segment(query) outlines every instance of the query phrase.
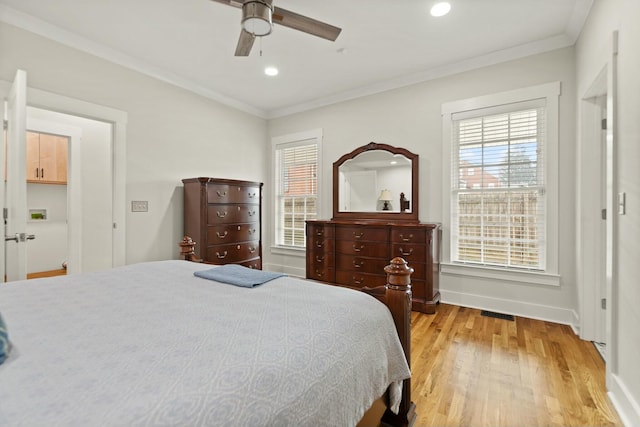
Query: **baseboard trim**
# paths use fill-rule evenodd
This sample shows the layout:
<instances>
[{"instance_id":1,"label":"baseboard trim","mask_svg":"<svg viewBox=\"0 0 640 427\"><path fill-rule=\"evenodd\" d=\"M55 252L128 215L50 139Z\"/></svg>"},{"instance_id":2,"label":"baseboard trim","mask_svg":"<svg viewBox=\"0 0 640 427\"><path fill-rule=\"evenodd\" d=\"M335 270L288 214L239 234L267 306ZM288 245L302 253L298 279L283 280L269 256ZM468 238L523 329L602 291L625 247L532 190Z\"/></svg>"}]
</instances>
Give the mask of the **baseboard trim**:
<instances>
[{"instance_id":1,"label":"baseboard trim","mask_svg":"<svg viewBox=\"0 0 640 427\"><path fill-rule=\"evenodd\" d=\"M450 304L513 315L568 325L576 332L578 329L577 313L573 310L550 306L536 304L520 301L503 299L440 289L441 297L442 302Z\"/></svg>"},{"instance_id":2,"label":"baseboard trim","mask_svg":"<svg viewBox=\"0 0 640 427\"><path fill-rule=\"evenodd\" d=\"M617 375L613 374L611 376L611 381L608 381L610 388L608 394L608 396L623 423L625 427L640 426L640 405L634 399L621 379Z\"/></svg>"}]
</instances>

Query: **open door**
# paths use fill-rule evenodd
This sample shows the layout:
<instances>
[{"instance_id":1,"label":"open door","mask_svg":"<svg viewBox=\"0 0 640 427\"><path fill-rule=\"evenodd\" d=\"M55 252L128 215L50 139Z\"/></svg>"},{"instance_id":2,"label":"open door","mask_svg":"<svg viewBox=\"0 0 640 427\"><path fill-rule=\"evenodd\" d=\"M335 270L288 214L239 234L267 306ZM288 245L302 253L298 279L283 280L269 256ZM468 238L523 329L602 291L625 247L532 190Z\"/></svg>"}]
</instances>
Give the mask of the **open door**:
<instances>
[{"instance_id":1,"label":"open door","mask_svg":"<svg viewBox=\"0 0 640 427\"><path fill-rule=\"evenodd\" d=\"M0 272L6 281L10 281L26 279L27 266L26 261L26 249L27 241L35 237L26 234L27 217L26 180L25 170L26 154L26 89L27 75L25 71L17 70L13 85L4 104L5 132L5 149L6 157L2 163L5 169L5 182L2 200L3 205L4 231L5 238L3 248L4 256Z\"/></svg>"}]
</instances>

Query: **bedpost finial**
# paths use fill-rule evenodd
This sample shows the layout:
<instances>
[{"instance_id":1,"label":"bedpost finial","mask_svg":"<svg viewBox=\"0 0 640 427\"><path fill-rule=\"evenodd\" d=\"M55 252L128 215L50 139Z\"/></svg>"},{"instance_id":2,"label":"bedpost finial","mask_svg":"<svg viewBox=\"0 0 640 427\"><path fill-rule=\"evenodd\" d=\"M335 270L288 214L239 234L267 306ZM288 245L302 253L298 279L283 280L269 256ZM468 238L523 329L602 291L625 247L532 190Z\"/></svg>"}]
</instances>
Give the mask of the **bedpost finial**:
<instances>
[{"instance_id":1,"label":"bedpost finial","mask_svg":"<svg viewBox=\"0 0 640 427\"><path fill-rule=\"evenodd\" d=\"M410 277L414 270L414 269L408 266L406 260L400 257L396 257L391 260L389 265L384 268L385 273L387 273L387 283L398 288L411 288L411 281Z\"/></svg>"}]
</instances>

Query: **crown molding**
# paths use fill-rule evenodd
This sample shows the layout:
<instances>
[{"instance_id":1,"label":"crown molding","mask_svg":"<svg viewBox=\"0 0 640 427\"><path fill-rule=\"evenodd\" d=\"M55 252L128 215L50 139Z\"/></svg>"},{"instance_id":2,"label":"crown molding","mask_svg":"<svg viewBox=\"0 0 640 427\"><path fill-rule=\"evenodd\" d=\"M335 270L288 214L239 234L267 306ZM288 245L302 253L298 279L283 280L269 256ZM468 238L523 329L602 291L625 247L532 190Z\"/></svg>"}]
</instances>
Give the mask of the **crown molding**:
<instances>
[{"instance_id":1,"label":"crown molding","mask_svg":"<svg viewBox=\"0 0 640 427\"><path fill-rule=\"evenodd\" d=\"M128 55L99 43L95 42L30 15L8 7L0 4L0 21L84 52L176 86L228 106L265 119L267 115L265 111L199 85L190 80L150 64L137 58Z\"/></svg>"}]
</instances>

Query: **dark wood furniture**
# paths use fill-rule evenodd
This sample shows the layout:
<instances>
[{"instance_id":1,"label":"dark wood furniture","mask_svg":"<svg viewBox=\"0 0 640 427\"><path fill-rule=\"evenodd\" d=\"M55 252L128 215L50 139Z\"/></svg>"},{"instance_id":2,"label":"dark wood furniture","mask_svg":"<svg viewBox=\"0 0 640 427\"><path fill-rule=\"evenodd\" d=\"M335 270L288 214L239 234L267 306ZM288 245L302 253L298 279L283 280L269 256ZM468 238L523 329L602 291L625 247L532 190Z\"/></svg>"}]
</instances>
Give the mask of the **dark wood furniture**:
<instances>
[{"instance_id":1,"label":"dark wood furniture","mask_svg":"<svg viewBox=\"0 0 640 427\"><path fill-rule=\"evenodd\" d=\"M306 250L306 278L313 279L356 289L381 286L386 283L386 277L382 270L390 258L403 257L415 271L412 276L413 310L431 314L435 312L435 305L440 302L439 283L440 224L414 223L396 223L369 221L362 222L335 220L326 221L318 220L306 222L307 245Z\"/></svg>"},{"instance_id":2,"label":"dark wood furniture","mask_svg":"<svg viewBox=\"0 0 640 427\"><path fill-rule=\"evenodd\" d=\"M236 180L200 177L182 180L184 187L184 234L194 239L196 244L191 259L201 259L204 263L217 264L240 264L251 268L262 269L261 217L262 183Z\"/></svg>"},{"instance_id":3,"label":"dark wood furniture","mask_svg":"<svg viewBox=\"0 0 640 427\"><path fill-rule=\"evenodd\" d=\"M439 223L420 223L418 210L419 156L405 149L372 142L344 155L333 164L333 218L329 220L310 220L306 222L306 278L358 289L385 285L386 278L382 271L388 260L398 256L404 258L414 270L412 277L412 310L432 314L440 300L439 281L441 231ZM341 175L345 173L347 163L358 162L359 169L372 168L378 176L389 176L388 166L380 162L372 167L362 159L382 158L381 151L389 157L411 163L411 175L397 187L405 188L411 199L406 199L404 191L397 193L399 202L398 211L351 211L345 208L341 193L345 181ZM387 181L384 186L395 184Z\"/></svg>"}]
</instances>

